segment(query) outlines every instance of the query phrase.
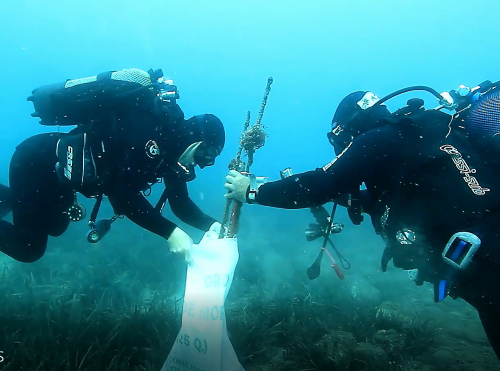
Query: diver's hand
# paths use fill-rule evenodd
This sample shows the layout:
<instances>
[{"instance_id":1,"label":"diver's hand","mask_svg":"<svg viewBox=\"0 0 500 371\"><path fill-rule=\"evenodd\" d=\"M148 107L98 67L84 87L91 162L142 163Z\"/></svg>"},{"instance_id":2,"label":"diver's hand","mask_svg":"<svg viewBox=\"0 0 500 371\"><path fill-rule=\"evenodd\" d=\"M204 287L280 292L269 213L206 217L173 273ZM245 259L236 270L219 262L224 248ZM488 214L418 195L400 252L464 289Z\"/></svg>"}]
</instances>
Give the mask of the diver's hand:
<instances>
[{"instance_id":1,"label":"diver's hand","mask_svg":"<svg viewBox=\"0 0 500 371\"><path fill-rule=\"evenodd\" d=\"M250 179L246 176L242 175L242 174L235 170L230 170L226 178L226 182L224 186L229 192L224 197L235 199L243 203L247 203L247 195L250 185Z\"/></svg>"},{"instance_id":2,"label":"diver's hand","mask_svg":"<svg viewBox=\"0 0 500 371\"><path fill-rule=\"evenodd\" d=\"M215 233L216 235L220 235L221 231L222 227L223 228L223 233L224 235L227 231L227 226L222 226L221 223L217 222L214 222L210 227L208 231L206 232Z\"/></svg>"},{"instance_id":3,"label":"diver's hand","mask_svg":"<svg viewBox=\"0 0 500 371\"><path fill-rule=\"evenodd\" d=\"M208 231L206 232L212 232L218 234L220 234L221 228L221 223L217 222L214 222L210 227Z\"/></svg>"},{"instance_id":4,"label":"diver's hand","mask_svg":"<svg viewBox=\"0 0 500 371\"><path fill-rule=\"evenodd\" d=\"M173 253L182 257L189 263L192 261L191 256L191 252L190 250L193 244L193 240L184 231L177 227L176 227L170 236L167 240L169 244L169 250Z\"/></svg>"}]
</instances>

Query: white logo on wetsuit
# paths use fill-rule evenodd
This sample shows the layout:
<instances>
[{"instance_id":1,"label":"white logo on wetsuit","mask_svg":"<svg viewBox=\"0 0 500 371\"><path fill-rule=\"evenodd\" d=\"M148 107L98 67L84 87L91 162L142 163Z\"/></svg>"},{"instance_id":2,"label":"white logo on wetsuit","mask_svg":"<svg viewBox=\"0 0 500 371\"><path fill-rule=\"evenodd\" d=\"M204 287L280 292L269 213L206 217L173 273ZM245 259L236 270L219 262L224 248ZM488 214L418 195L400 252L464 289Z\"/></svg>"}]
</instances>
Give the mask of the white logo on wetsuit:
<instances>
[{"instance_id":1,"label":"white logo on wetsuit","mask_svg":"<svg viewBox=\"0 0 500 371\"><path fill-rule=\"evenodd\" d=\"M332 134L335 134L333 135L338 136L343 130L343 128L339 125L338 125L333 129L332 130Z\"/></svg>"},{"instance_id":2,"label":"white logo on wetsuit","mask_svg":"<svg viewBox=\"0 0 500 371\"><path fill-rule=\"evenodd\" d=\"M475 195L485 195L487 191L491 190L487 188L482 188L479 184L476 178L469 174L476 174L476 169L471 169L463 158L461 153L457 149L451 145L446 144L439 147L439 149L450 155L454 164L463 176L463 178L466 183Z\"/></svg>"},{"instance_id":3,"label":"white logo on wetsuit","mask_svg":"<svg viewBox=\"0 0 500 371\"><path fill-rule=\"evenodd\" d=\"M349 149L352 144L352 142L350 142L344 150L330 162L324 166L322 168L325 173L341 156Z\"/></svg>"},{"instance_id":4,"label":"white logo on wetsuit","mask_svg":"<svg viewBox=\"0 0 500 371\"><path fill-rule=\"evenodd\" d=\"M362 98L362 99L357 102L357 104L361 109L365 110L375 105L380 99L378 96L371 92L367 92Z\"/></svg>"},{"instance_id":5,"label":"white logo on wetsuit","mask_svg":"<svg viewBox=\"0 0 500 371\"><path fill-rule=\"evenodd\" d=\"M145 147L147 156L151 158L155 157L160 154L160 151L158 146L156 142L152 140L150 140L146 143Z\"/></svg>"},{"instance_id":6,"label":"white logo on wetsuit","mask_svg":"<svg viewBox=\"0 0 500 371\"><path fill-rule=\"evenodd\" d=\"M71 180L72 176L73 162L73 156L74 150L73 152L73 147L69 146L67 148L67 158L66 165L64 169L64 173L65 177L69 180Z\"/></svg>"}]
</instances>

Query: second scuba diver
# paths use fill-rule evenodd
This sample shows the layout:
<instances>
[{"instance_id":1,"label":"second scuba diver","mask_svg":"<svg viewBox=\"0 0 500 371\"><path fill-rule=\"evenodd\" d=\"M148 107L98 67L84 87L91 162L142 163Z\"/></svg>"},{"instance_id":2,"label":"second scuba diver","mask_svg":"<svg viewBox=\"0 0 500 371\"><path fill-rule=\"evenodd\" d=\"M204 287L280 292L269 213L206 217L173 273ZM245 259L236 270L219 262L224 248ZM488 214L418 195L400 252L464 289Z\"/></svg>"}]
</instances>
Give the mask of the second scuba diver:
<instances>
[{"instance_id":1,"label":"second scuba diver","mask_svg":"<svg viewBox=\"0 0 500 371\"><path fill-rule=\"evenodd\" d=\"M112 222L119 216L125 216L141 227L166 239L170 250L189 259L189 250L192 244L191 238L173 222L162 216L161 211L167 199L175 215L188 224L203 231L220 229L220 224L213 218L203 213L189 197L186 183L195 178L195 166L202 168L213 165L225 145L225 132L222 122L214 115L206 114L184 119L184 115L177 103L178 91L170 81L164 81L161 70L147 72L136 69L104 72L100 75L37 88L28 99L33 102L36 111L32 116L41 118L41 125L79 125L68 133L51 133L36 135L23 141L16 149L11 161L9 177L10 187L0 187L5 204L12 206L13 224L0 220L0 251L21 262L33 262L44 256L49 236L57 237L63 234L71 221L78 221L85 217L84 209L76 200L76 192L97 200L90 219L89 242L97 242L109 229ZM157 206L151 205L144 196L160 178L165 182L165 190ZM96 221L97 213L103 196L107 196L116 214L111 220Z\"/></svg>"},{"instance_id":2,"label":"second scuba diver","mask_svg":"<svg viewBox=\"0 0 500 371\"><path fill-rule=\"evenodd\" d=\"M437 303L448 296L463 299L476 308L491 345L500 359L500 252L498 245L500 238L500 187L500 82L494 83L487 81L470 90L462 86L459 90L440 94L428 87L407 88L381 99L369 92L356 92L349 95L341 102L334 116L328 138L338 156L323 167L273 182L259 183L254 176L245 176L232 170L226 178L227 197L236 199L242 202L286 209L295 209L319 206L359 189L363 182L366 186L365 195L369 196L365 211L371 215L376 230L384 239L387 245L382 261L384 271L391 258L396 267L416 271L416 283L429 282L434 286L434 298ZM439 99L441 107L425 110L421 99L409 99L408 105L391 114L382 103L398 94L416 89L427 90ZM443 108L455 111L452 115L441 112Z\"/></svg>"}]
</instances>

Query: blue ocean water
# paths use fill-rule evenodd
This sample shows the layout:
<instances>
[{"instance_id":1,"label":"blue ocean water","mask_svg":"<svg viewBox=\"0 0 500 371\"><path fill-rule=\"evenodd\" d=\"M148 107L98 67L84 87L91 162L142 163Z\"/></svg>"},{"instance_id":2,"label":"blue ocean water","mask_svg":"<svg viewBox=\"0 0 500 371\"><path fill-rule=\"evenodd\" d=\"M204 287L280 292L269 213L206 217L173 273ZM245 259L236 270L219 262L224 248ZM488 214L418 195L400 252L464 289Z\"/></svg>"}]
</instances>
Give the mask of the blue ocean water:
<instances>
[{"instance_id":1,"label":"blue ocean water","mask_svg":"<svg viewBox=\"0 0 500 371\"><path fill-rule=\"evenodd\" d=\"M0 146L0 183L8 184L9 160L16 146L27 137L55 129L40 126L35 118L29 117L33 106L25 100L37 86L124 68L162 68L166 76L174 79L182 95L179 103L187 116L203 113L215 113L225 123L226 145L215 166L198 172L198 179L189 186L191 197L207 213L220 218L224 206L223 185L228 163L235 155L247 110L252 111L252 123L256 118L267 78L272 76L274 80L263 122L269 135L265 146L257 152L252 171L278 180L280 170L290 166L297 172L313 169L329 162L335 155L325 136L338 101L354 90L370 90L381 96L410 85L428 85L439 91L448 91L463 83L470 86L486 80L499 81L498 18L500 7L499 1L485 0L475 3L463 1L338 1L186 0L182 1L2 0L0 4ZM339 218L347 227L335 241L352 263L347 282L339 283L326 265L321 280L309 287L340 291L359 298L358 292L363 291L368 300L413 303L420 311L437 310L430 314L442 321L451 313L457 313L457 320L475 321L472 329L456 335L455 340L479 344L491 353L476 317L465 304L445 303L436 310L428 287L416 289L406 278L406 273L394 270L383 276L378 267L383 245L368 223L356 228L350 224L343 209ZM242 270L248 263L252 284L262 284L263 290L277 284L300 285L305 270L314 259L319 242L307 243L303 231L311 220L308 210L288 211L245 206L243 210L240 244ZM52 265L59 266L66 253L87 266L101 267L92 273L97 283L110 286L109 278L98 278L106 264L127 267L117 275L130 272L138 286L157 286L164 278L162 263L177 272L183 269L170 267L172 256L162 255L162 240L123 220L98 248L88 246L84 240L86 224L73 225L62 238L50 241L48 255L38 264L41 271ZM403 96L388 103L391 110L405 103ZM197 240L202 233L181 224ZM423 95L430 108L435 102L432 97ZM152 198L158 198L161 189L154 189ZM165 216L179 221L166 209ZM102 212L110 212L109 206L104 204ZM139 270L159 273L139 274ZM178 282L182 289L182 276Z\"/></svg>"}]
</instances>

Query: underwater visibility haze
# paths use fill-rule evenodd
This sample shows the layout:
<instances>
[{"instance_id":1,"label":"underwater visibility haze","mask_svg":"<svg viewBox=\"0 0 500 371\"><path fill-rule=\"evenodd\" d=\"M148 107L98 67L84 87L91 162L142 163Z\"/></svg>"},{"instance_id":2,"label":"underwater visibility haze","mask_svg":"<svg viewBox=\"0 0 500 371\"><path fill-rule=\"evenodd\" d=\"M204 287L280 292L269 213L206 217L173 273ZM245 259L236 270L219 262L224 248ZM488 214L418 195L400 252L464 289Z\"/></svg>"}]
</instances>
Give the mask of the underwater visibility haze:
<instances>
[{"instance_id":1,"label":"underwater visibility haze","mask_svg":"<svg viewBox=\"0 0 500 371\"><path fill-rule=\"evenodd\" d=\"M73 127L41 126L28 98L37 87L125 69L162 70L165 78L173 80L180 94L177 102L186 117L215 114L225 126L225 143L213 166L196 169L196 179L188 184L190 198L207 214L221 222L226 204L224 184L229 164L238 151L248 110L251 124L256 122L268 78L274 78L261 123L266 134L264 145L256 150L251 173L276 181L286 167L298 173L322 167L336 157L327 137L335 110L345 96L356 91L370 91L381 97L408 86L426 85L440 92L500 79L498 26L499 2L490 0L475 1L338 1L186 0L182 1L82 0L65 1L1 0L0 5L0 113L0 183L13 186L8 169L17 146L27 138L43 133L70 131ZM500 370L500 362L491 347L476 310L462 299L434 302L432 285L415 286L407 272L390 264L385 272L379 267L385 244L375 233L368 215L360 226L352 224L345 207L337 207L331 238L340 256L329 245L327 251L337 263L343 279L332 269L329 255L324 255L319 276L311 281L307 271L318 255L324 239L306 239L306 230L315 220L309 209L289 210L244 204L241 209L238 238L239 259L224 307L228 337L242 367L248 371L338 370L429 371ZM77 195L87 214L83 221L72 223L62 237L49 237L45 255L33 262L20 262L0 253L0 369L8 371L196 370L180 363L161 369L178 337L182 312L188 310L183 300L186 284L186 262L169 251L166 240L122 217L114 221L108 234L96 244L87 242L88 224L94 201ZM198 243L205 232L178 219L171 199L162 212ZM413 97L423 98L428 109L438 105L433 95L421 91L392 98L386 105L393 112ZM146 199L154 205L160 199L164 185L156 183ZM100 217L113 217L113 208L105 196L100 209ZM53 203L39 217L51 221ZM21 171L37 173L36 165ZM12 224L12 213L3 218ZM329 213L333 204L324 205Z\"/></svg>"}]
</instances>

